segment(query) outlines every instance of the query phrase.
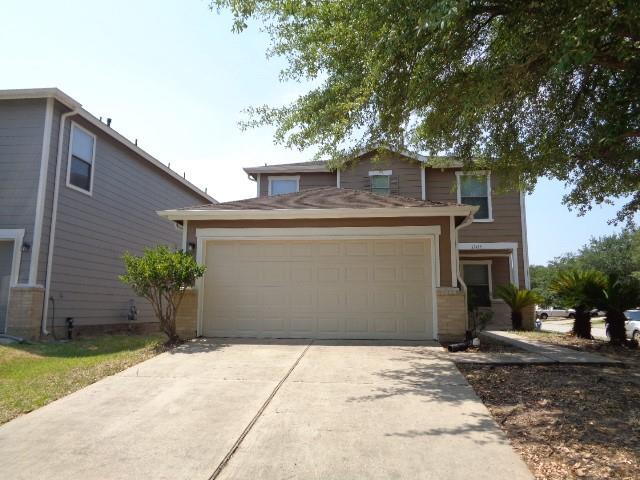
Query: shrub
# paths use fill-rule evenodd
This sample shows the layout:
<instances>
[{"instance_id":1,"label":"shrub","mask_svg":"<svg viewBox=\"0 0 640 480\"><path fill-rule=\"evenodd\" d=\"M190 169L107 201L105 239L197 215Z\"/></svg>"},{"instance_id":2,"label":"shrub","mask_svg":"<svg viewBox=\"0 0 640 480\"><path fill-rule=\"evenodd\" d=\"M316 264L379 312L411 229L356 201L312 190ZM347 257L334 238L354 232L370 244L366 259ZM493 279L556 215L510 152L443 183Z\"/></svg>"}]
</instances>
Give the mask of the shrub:
<instances>
[{"instance_id":1,"label":"shrub","mask_svg":"<svg viewBox=\"0 0 640 480\"><path fill-rule=\"evenodd\" d=\"M590 310L597 306L601 305L603 301L604 291L608 283L606 276L600 272L595 270L568 270L570 271L560 272L550 286L551 290L555 293L567 304L572 305L576 312L574 319L573 332L575 335L582 338L591 339L591 321Z\"/></svg>"},{"instance_id":2,"label":"shrub","mask_svg":"<svg viewBox=\"0 0 640 480\"><path fill-rule=\"evenodd\" d=\"M184 295L186 288L194 285L197 278L203 275L206 267L198 265L191 254L181 251L173 251L165 246L159 246L152 249L145 249L143 256L136 256L126 252L123 257L127 273L119 277L121 281L129 285L136 294L149 300L160 323L161 330L168 336L168 343L175 343L180 340L176 330L176 314Z\"/></svg>"},{"instance_id":3,"label":"shrub","mask_svg":"<svg viewBox=\"0 0 640 480\"><path fill-rule=\"evenodd\" d=\"M536 304L542 301L542 297L535 292L525 289L519 289L516 285L510 284L509 285L499 286L496 288L495 295L506 303L510 307L511 311L512 329L517 330L522 329L523 323L522 311L525 307Z\"/></svg>"}]
</instances>

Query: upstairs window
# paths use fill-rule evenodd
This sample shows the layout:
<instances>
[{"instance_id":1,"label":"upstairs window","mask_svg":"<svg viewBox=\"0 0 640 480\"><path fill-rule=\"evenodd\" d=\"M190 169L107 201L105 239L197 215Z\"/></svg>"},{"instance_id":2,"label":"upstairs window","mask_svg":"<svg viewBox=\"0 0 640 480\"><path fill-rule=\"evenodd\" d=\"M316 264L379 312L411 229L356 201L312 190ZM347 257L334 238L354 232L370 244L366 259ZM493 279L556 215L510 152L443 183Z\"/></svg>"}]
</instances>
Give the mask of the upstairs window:
<instances>
[{"instance_id":1,"label":"upstairs window","mask_svg":"<svg viewBox=\"0 0 640 480\"><path fill-rule=\"evenodd\" d=\"M467 288L469 298L469 302L473 305L480 307L491 307L491 301L490 267L488 263L465 263L462 265L463 271L463 278Z\"/></svg>"},{"instance_id":2,"label":"upstairs window","mask_svg":"<svg viewBox=\"0 0 640 480\"><path fill-rule=\"evenodd\" d=\"M474 216L474 221L485 221L483 222L493 221L492 214L491 195L490 174L486 173L470 173L456 172L457 180L458 203L476 206L480 207Z\"/></svg>"},{"instance_id":3,"label":"upstairs window","mask_svg":"<svg viewBox=\"0 0 640 480\"><path fill-rule=\"evenodd\" d=\"M92 190L95 153L95 143L96 137L81 127L76 124L72 124L67 177L67 185L72 188L83 192L91 195Z\"/></svg>"},{"instance_id":4,"label":"upstairs window","mask_svg":"<svg viewBox=\"0 0 640 480\"><path fill-rule=\"evenodd\" d=\"M391 194L391 171L369 171L370 187L370 191L375 194L387 196Z\"/></svg>"},{"instance_id":5,"label":"upstairs window","mask_svg":"<svg viewBox=\"0 0 640 480\"><path fill-rule=\"evenodd\" d=\"M279 177L269 177L269 183L268 194L269 196L285 194L299 192L299 177L285 177L281 176Z\"/></svg>"}]
</instances>

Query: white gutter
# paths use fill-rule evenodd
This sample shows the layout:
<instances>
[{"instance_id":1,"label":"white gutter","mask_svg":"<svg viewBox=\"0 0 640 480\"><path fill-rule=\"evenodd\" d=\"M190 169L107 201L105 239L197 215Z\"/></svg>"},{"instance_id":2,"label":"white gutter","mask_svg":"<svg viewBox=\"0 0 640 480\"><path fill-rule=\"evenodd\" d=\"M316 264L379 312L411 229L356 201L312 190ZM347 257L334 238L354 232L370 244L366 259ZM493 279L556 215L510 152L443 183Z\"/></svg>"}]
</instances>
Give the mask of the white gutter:
<instances>
[{"instance_id":1,"label":"white gutter","mask_svg":"<svg viewBox=\"0 0 640 480\"><path fill-rule=\"evenodd\" d=\"M57 147L56 166L56 171L54 188L52 214L49 239L45 286L45 294L42 319L41 324L41 330L43 335L48 335L47 326L48 311L50 288L52 273L52 266L56 226L59 194L63 144L65 128L65 122L68 117L79 113L77 108L61 115L59 125L59 134Z\"/></svg>"},{"instance_id":2,"label":"white gutter","mask_svg":"<svg viewBox=\"0 0 640 480\"><path fill-rule=\"evenodd\" d=\"M457 205L457 206L394 207L352 208L302 208L262 210L258 209L234 210L210 209L196 210L172 210L158 211L157 214L170 220L243 220L333 218L420 217L459 216L472 215L480 208L476 206Z\"/></svg>"}]
</instances>

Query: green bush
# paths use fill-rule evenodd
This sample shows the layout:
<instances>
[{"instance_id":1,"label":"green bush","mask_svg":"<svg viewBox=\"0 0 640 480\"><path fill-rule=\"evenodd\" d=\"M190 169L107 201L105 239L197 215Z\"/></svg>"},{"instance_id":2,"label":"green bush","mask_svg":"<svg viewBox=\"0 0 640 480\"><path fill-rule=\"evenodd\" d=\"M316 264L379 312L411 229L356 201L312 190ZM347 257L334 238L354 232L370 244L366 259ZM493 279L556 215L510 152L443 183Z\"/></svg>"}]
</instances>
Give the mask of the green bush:
<instances>
[{"instance_id":1,"label":"green bush","mask_svg":"<svg viewBox=\"0 0 640 480\"><path fill-rule=\"evenodd\" d=\"M176 330L176 316L186 288L194 285L197 278L201 277L205 271L206 266L198 265L191 254L181 251L173 251L165 246L159 246L152 249L145 249L143 256L136 256L128 252L123 257L127 273L119 277L121 281L129 285L136 294L149 300L160 323L161 330L168 336L168 343L174 343L180 340Z\"/></svg>"}]
</instances>

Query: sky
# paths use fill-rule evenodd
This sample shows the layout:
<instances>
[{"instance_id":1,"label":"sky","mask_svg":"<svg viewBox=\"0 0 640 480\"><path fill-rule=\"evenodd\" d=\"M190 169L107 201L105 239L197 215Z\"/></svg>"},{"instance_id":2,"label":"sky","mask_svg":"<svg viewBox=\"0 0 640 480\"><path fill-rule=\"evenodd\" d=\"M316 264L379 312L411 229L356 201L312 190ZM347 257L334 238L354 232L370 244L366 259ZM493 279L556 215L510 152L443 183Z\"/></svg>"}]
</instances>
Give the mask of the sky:
<instances>
[{"instance_id":1,"label":"sky","mask_svg":"<svg viewBox=\"0 0 640 480\"><path fill-rule=\"evenodd\" d=\"M78 101L96 117L112 117L112 127L131 140L137 139L140 147L203 189L220 201L253 197L256 192L255 183L247 179L241 167L309 160L314 152L290 150L273 143L273 129L266 127L242 131L237 123L244 118L243 109L263 104L280 105L292 101L309 87L305 83L279 82L279 72L285 64L282 59L265 57L270 40L253 22L243 34L231 33L232 20L229 14L209 11L207 0L111 0L107 2L69 0L47 1L2 0L2 27L0 31L0 89L57 87ZM576 250L593 236L597 237L621 230L606 223L615 215L615 206L596 207L582 218L560 203L566 187L558 181L541 180L533 194L526 199L530 264L543 264L556 256Z\"/></svg>"}]
</instances>

